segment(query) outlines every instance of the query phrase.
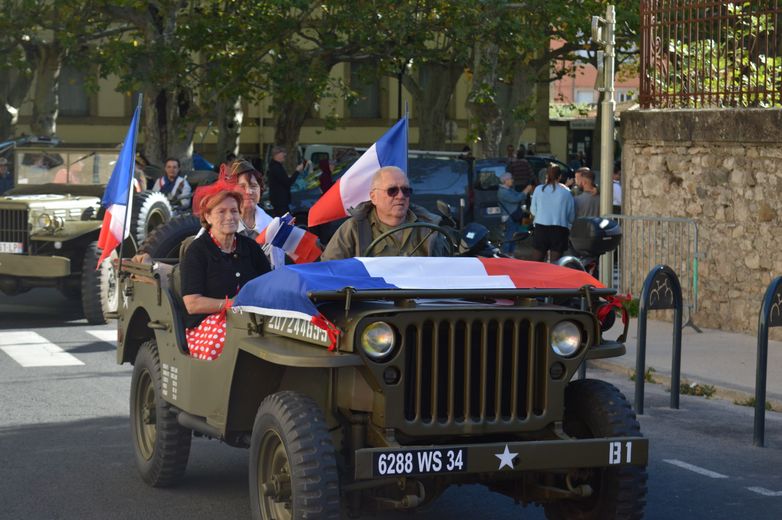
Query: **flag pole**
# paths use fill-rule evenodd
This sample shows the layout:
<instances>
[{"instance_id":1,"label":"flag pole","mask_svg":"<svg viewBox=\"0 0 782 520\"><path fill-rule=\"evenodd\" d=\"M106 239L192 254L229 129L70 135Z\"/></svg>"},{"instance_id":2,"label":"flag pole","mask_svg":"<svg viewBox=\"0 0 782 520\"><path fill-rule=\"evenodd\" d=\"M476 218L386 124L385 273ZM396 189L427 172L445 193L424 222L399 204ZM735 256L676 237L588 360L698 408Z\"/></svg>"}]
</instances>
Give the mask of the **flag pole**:
<instances>
[{"instance_id":1,"label":"flag pole","mask_svg":"<svg viewBox=\"0 0 782 520\"><path fill-rule=\"evenodd\" d=\"M131 206L130 201L133 196L134 191L133 186L133 182L135 178L135 165L136 151L135 148L132 152L133 163L132 161L133 172L130 177L130 184L128 188L128 198L126 206L127 210L123 224L122 234L118 252L119 260L116 276L117 276L117 286L119 289L119 276L122 269L123 250L124 246L126 229L128 221L132 216ZM136 109L139 111L139 120L143 98L143 93L139 93L138 101ZM136 146L139 126L137 121L136 130L136 134L133 140L134 146Z\"/></svg>"}]
</instances>

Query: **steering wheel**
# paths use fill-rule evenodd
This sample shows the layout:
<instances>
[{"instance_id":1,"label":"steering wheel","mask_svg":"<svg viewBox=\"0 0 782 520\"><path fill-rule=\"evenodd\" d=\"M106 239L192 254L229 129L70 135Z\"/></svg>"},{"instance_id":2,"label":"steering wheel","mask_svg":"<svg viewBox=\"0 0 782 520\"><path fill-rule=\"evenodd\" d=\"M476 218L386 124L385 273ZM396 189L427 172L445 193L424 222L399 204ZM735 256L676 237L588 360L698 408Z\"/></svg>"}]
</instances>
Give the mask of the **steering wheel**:
<instances>
[{"instance_id":1,"label":"steering wheel","mask_svg":"<svg viewBox=\"0 0 782 520\"><path fill-rule=\"evenodd\" d=\"M418 250L429 238L434 232L444 236L447 247L448 256L453 256L455 247L446 228L427 222L413 222L403 224L393 229L386 231L372 241L363 252L362 256L369 257L375 256L371 253L373 253L378 244L385 240L388 236L407 229L418 228L424 228L430 230L422 239L406 256L410 256Z\"/></svg>"}]
</instances>

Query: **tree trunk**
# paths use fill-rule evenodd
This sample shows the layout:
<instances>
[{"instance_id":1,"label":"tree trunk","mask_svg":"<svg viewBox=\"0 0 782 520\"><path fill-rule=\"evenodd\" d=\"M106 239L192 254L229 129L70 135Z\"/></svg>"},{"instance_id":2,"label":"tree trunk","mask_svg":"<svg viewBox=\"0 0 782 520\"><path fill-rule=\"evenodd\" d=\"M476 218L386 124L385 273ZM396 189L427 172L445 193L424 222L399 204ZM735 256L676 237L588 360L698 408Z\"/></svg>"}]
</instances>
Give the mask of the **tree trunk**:
<instances>
[{"instance_id":1,"label":"tree trunk","mask_svg":"<svg viewBox=\"0 0 782 520\"><path fill-rule=\"evenodd\" d=\"M313 94L305 96L294 100L287 100L279 105L279 109L276 114L275 131L275 144L284 146L288 152L285 164L286 171L292 171L296 166L298 159L297 149L301 130L305 120L309 117L311 109L315 101Z\"/></svg>"},{"instance_id":2,"label":"tree trunk","mask_svg":"<svg viewBox=\"0 0 782 520\"><path fill-rule=\"evenodd\" d=\"M144 154L151 163L162 166L164 161L167 157L174 157L180 160L182 170L192 169L193 138L196 125L191 113L193 108L188 92L182 89L172 90L150 89L145 92L143 104L144 127Z\"/></svg>"},{"instance_id":3,"label":"tree trunk","mask_svg":"<svg viewBox=\"0 0 782 520\"><path fill-rule=\"evenodd\" d=\"M17 123L19 110L24 100L32 85L32 75L23 73L15 70L5 70L0 76L0 141L11 139L15 136L15 127Z\"/></svg>"},{"instance_id":4,"label":"tree trunk","mask_svg":"<svg viewBox=\"0 0 782 520\"><path fill-rule=\"evenodd\" d=\"M427 85L414 85L415 81L407 75L404 79L404 84L413 95L414 103L414 114L419 126L419 148L425 150L440 150L445 148L447 139L446 126L449 105L457 82L462 73L462 67L456 64L445 65L431 62L419 65L426 68Z\"/></svg>"},{"instance_id":5,"label":"tree trunk","mask_svg":"<svg viewBox=\"0 0 782 520\"><path fill-rule=\"evenodd\" d=\"M31 130L34 135L50 137L55 135L58 110L58 103L59 77L62 65L63 51L57 41L47 44L38 44L35 48L38 58L35 74L35 83L33 95L33 104Z\"/></svg>"},{"instance_id":6,"label":"tree trunk","mask_svg":"<svg viewBox=\"0 0 782 520\"><path fill-rule=\"evenodd\" d=\"M503 138L500 144L500 149L505 149L509 144L518 147L522 133L528 122L532 118L534 110L534 95L536 71L526 63L517 63L514 69L512 85L501 84L499 96L503 121Z\"/></svg>"},{"instance_id":7,"label":"tree trunk","mask_svg":"<svg viewBox=\"0 0 782 520\"><path fill-rule=\"evenodd\" d=\"M164 158L166 157L165 146L165 120L161 121L159 115L161 111L165 114L165 95L160 89L148 88L144 93L142 112L143 120L143 151L145 156L151 164L162 167ZM162 105L162 110L158 108Z\"/></svg>"},{"instance_id":8,"label":"tree trunk","mask_svg":"<svg viewBox=\"0 0 782 520\"><path fill-rule=\"evenodd\" d=\"M497 157L499 153L499 144L502 137L503 124L501 114L496 102L496 97L498 81L497 73L498 47L495 43L475 43L473 88L468 99L468 106L476 117L478 121L477 132L480 139L480 150L475 155L486 157Z\"/></svg>"},{"instance_id":9,"label":"tree trunk","mask_svg":"<svg viewBox=\"0 0 782 520\"><path fill-rule=\"evenodd\" d=\"M535 91L536 93L535 100L535 128L536 132L535 153L540 154L547 154L551 152L550 137L549 105L550 93L550 82L546 79L536 83Z\"/></svg>"},{"instance_id":10,"label":"tree trunk","mask_svg":"<svg viewBox=\"0 0 782 520\"><path fill-rule=\"evenodd\" d=\"M242 108L241 97L237 97L232 101L227 101L219 102L216 107L216 115L218 135L217 152L217 163L221 162L225 160L227 155L231 153L238 154L243 120L243 112Z\"/></svg>"}]
</instances>

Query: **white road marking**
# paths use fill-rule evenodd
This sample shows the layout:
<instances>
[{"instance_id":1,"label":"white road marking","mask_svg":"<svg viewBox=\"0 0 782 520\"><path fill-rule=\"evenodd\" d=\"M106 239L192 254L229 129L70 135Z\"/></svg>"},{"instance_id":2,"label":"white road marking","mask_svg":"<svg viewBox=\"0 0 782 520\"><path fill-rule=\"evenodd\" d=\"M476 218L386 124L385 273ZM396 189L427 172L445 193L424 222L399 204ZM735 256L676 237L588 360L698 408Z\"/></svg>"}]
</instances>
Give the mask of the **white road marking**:
<instances>
[{"instance_id":1,"label":"white road marking","mask_svg":"<svg viewBox=\"0 0 782 520\"><path fill-rule=\"evenodd\" d=\"M0 337L0 349L8 355L23 367L68 366L85 365L81 361L61 348L47 340L42 336L34 332L5 332Z\"/></svg>"},{"instance_id":2,"label":"white road marking","mask_svg":"<svg viewBox=\"0 0 782 520\"><path fill-rule=\"evenodd\" d=\"M102 341L113 344L116 344L117 340L117 330L88 330L87 333L97 338Z\"/></svg>"},{"instance_id":3,"label":"white road marking","mask_svg":"<svg viewBox=\"0 0 782 520\"><path fill-rule=\"evenodd\" d=\"M708 477L717 479L728 478L728 476L697 466L675 459L664 459L664 462L671 464Z\"/></svg>"},{"instance_id":4,"label":"white road marking","mask_svg":"<svg viewBox=\"0 0 782 520\"><path fill-rule=\"evenodd\" d=\"M782 491L774 491L761 487L748 487L747 489L751 491L759 494L765 496L778 497L782 497Z\"/></svg>"}]
</instances>

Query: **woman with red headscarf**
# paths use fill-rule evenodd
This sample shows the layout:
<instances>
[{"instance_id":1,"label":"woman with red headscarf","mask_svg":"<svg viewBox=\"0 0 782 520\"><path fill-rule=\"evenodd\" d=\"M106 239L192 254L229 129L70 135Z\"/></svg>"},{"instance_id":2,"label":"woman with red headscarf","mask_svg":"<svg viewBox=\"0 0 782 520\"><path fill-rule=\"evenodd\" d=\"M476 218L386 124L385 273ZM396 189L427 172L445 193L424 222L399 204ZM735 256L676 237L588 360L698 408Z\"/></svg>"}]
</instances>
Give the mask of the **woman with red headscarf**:
<instances>
[{"instance_id":1,"label":"woman with red headscarf","mask_svg":"<svg viewBox=\"0 0 782 520\"><path fill-rule=\"evenodd\" d=\"M205 232L200 234L187 249L181 264L182 288L183 299L186 311L185 322L187 343L192 356L207 360L216 359L222 352L225 335L225 312L231 305L231 300L245 283L258 276L270 271L270 265L260 246L252 239L238 232L241 219L240 209L244 203L244 195L233 185L218 181L200 194L198 211Z\"/></svg>"}]
</instances>

